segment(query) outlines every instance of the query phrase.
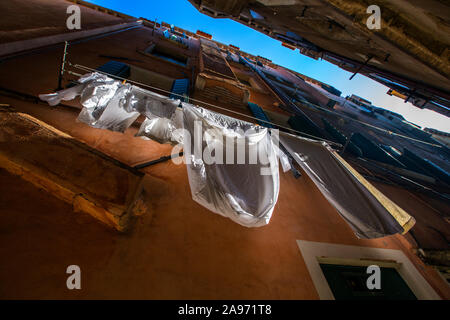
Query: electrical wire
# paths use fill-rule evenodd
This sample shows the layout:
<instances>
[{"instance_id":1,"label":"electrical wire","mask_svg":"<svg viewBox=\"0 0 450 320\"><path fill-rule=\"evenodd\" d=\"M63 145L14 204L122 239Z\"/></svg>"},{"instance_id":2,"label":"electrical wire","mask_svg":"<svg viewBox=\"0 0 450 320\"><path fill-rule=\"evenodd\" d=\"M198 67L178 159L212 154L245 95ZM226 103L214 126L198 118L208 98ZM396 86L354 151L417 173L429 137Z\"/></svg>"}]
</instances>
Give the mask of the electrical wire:
<instances>
[{"instance_id":1,"label":"electrical wire","mask_svg":"<svg viewBox=\"0 0 450 320\"><path fill-rule=\"evenodd\" d=\"M376 126L356 119L354 119L346 115L335 112L313 104L307 102L307 104L311 104L313 109L314 108L324 112L333 114L337 116L346 118L352 121L357 122L361 124L383 132L389 135L392 135L411 140L417 142L425 144L436 147L443 148L443 146L441 145L435 144L407 136L382 128ZM254 69L258 67L257 66L251 62L247 61L247 63L252 65ZM290 96L290 98L294 98L294 96ZM275 85L279 87L279 85L275 84ZM297 91L298 87L296 87Z\"/></svg>"},{"instance_id":2,"label":"electrical wire","mask_svg":"<svg viewBox=\"0 0 450 320\"><path fill-rule=\"evenodd\" d=\"M354 119L349 116L332 111L318 106L313 106L318 109L319 109L324 112L333 114L334 115L339 117L346 118L350 120L372 128L383 132L387 134L396 136L410 140L417 142L418 142L432 146L442 148L442 146L421 140L410 137L385 129L381 128L365 122L355 119Z\"/></svg>"},{"instance_id":3,"label":"electrical wire","mask_svg":"<svg viewBox=\"0 0 450 320\"><path fill-rule=\"evenodd\" d=\"M204 104L208 105L215 108L233 113L261 122L268 124L294 132L304 136L307 136L316 140L323 141L335 146L342 148L343 146L335 142L312 135L287 127L268 121L257 118L249 115L225 108L203 101L197 99L189 98L189 100L198 102ZM383 132L389 135L393 135L402 138L432 146L442 148L442 145L435 144L421 140L410 137L385 129L381 128L359 120L354 119L346 115L340 114L336 112L329 110L323 108L318 106L314 106L324 112L330 113L337 116L346 118L352 121L357 122L363 125ZM111 76L129 82L133 83L137 85L146 87L173 95L183 98L184 96L159 88L155 87L142 83L124 78L119 77L108 73L99 71L88 67L77 64L73 64L68 62L69 65L76 68L87 71L96 72ZM73 74L79 76L79 74Z\"/></svg>"}]
</instances>

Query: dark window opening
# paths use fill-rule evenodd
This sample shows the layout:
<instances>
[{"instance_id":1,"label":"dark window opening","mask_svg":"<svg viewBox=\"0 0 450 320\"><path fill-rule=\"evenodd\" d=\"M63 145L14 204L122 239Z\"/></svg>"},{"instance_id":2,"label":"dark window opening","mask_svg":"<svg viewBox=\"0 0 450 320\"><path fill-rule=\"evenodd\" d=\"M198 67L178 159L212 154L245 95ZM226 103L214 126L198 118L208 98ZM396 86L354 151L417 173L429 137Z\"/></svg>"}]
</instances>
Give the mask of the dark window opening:
<instances>
[{"instance_id":1,"label":"dark window opening","mask_svg":"<svg viewBox=\"0 0 450 320\"><path fill-rule=\"evenodd\" d=\"M163 46L157 45L152 45L145 50L145 53L161 58L165 60L179 65L186 66L188 61L188 57L187 57L182 54L175 52L169 48Z\"/></svg>"},{"instance_id":2,"label":"dark window opening","mask_svg":"<svg viewBox=\"0 0 450 320\"><path fill-rule=\"evenodd\" d=\"M277 83L293 88L296 86L291 82L285 79L266 72L264 72L265 76L271 80L271 81L275 81Z\"/></svg>"},{"instance_id":3,"label":"dark window opening","mask_svg":"<svg viewBox=\"0 0 450 320\"><path fill-rule=\"evenodd\" d=\"M395 268L384 267L380 267L381 275L381 289L376 289L370 290L366 283L369 276L366 271L368 267L361 266L335 265L331 264L319 264L331 289L336 300L417 300L417 298L400 275Z\"/></svg>"},{"instance_id":4,"label":"dark window opening","mask_svg":"<svg viewBox=\"0 0 450 320\"><path fill-rule=\"evenodd\" d=\"M98 71L105 73L112 77L117 79L128 78L130 75L130 66L124 63L112 60L110 61L109 61L103 65L97 68Z\"/></svg>"},{"instance_id":5,"label":"dark window opening","mask_svg":"<svg viewBox=\"0 0 450 320\"><path fill-rule=\"evenodd\" d=\"M246 80L239 77L238 78L239 82L249 87L252 87L249 81Z\"/></svg>"}]
</instances>

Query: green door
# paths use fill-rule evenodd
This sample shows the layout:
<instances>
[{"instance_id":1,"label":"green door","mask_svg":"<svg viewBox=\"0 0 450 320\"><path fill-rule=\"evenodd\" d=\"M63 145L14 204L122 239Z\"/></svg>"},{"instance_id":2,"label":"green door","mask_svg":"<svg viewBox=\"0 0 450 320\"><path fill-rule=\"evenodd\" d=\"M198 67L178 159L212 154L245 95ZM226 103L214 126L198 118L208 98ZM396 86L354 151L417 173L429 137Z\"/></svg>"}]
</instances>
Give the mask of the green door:
<instances>
[{"instance_id":1,"label":"green door","mask_svg":"<svg viewBox=\"0 0 450 320\"><path fill-rule=\"evenodd\" d=\"M388 268L380 267L381 275L381 289L375 289L371 290L367 288L366 281L371 274L366 274L367 267L359 266L333 265L331 264L319 264L331 289L336 300L418 300L406 283L402 278L395 268Z\"/></svg>"}]
</instances>

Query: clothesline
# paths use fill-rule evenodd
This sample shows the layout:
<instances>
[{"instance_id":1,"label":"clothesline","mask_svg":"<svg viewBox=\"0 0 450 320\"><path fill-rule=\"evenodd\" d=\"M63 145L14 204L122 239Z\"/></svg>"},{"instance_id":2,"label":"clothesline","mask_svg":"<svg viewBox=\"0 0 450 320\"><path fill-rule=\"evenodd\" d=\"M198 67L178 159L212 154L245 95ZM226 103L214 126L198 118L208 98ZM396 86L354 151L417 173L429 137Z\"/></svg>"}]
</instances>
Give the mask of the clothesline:
<instances>
[{"instance_id":1,"label":"clothesline","mask_svg":"<svg viewBox=\"0 0 450 320\"><path fill-rule=\"evenodd\" d=\"M397 233L406 233L414 224L416 220L382 194L333 150L322 142L282 132L278 135L269 133L274 129L263 129L253 123L238 121L234 118L187 103L183 103L183 107L179 109L179 100L174 100L160 94L114 80L103 74L91 73L80 77L78 85L53 93L39 95L39 98L54 106L62 100L72 100L78 96L83 107L78 116L77 120L92 127L124 133L137 118L143 114L146 118L136 136L148 138L161 143L182 143L192 199L207 209L248 227L258 227L268 224L278 199L280 187L279 161L285 173L290 165L286 159L289 155L307 174L331 205L333 205L359 238L376 238ZM242 132L252 129L252 139L242 139L243 144L238 142L237 136L246 137ZM199 145L195 135L208 138ZM238 153L249 159L240 163ZM195 123L202 122L199 133ZM233 144L223 143L223 137ZM284 150L279 149L278 145L284 146ZM223 163L225 154L227 163ZM228 163L230 154L232 163ZM212 130L215 134L207 134Z\"/></svg>"},{"instance_id":2,"label":"clothesline","mask_svg":"<svg viewBox=\"0 0 450 320\"><path fill-rule=\"evenodd\" d=\"M353 118L347 115L338 113L334 111L328 110L324 108L318 106L314 106L318 109L324 112L329 113L330 113L339 117L342 117L369 127L376 129L385 133L403 138L417 142L418 142L432 146L442 148L442 146L437 144L435 144L421 140L410 137L385 129L376 126L359 120Z\"/></svg>"},{"instance_id":3,"label":"clothesline","mask_svg":"<svg viewBox=\"0 0 450 320\"><path fill-rule=\"evenodd\" d=\"M346 115L332 111L316 105L312 105L316 108L324 112L330 113L340 117L344 117L352 121L357 122L365 126L381 131L390 135L398 136L399 137L417 142L429 145L436 147L442 148L444 146L437 144L435 144L403 135L403 134L396 133L392 131L370 124L369 123L358 120ZM293 95L289 97L293 98ZM298 87L295 88L298 89Z\"/></svg>"},{"instance_id":4,"label":"clothesline","mask_svg":"<svg viewBox=\"0 0 450 320\"><path fill-rule=\"evenodd\" d=\"M327 142L328 144L333 145L339 148L343 148L343 145L335 142L312 135L287 127L268 121L263 120L240 112L224 108L207 102L192 98L189 98L189 100L201 103L222 110L246 117L255 121L262 122L297 133L304 136L307 136L316 140L321 141ZM141 83L137 81L131 80L114 75L94 69L78 64L73 64L69 61L66 63L70 66L81 70L100 73L115 78L132 83L134 84L163 92L183 98L184 96L179 94L173 93L167 90L151 86L147 84ZM67 73L77 75L75 76L80 76L80 75L70 71L66 70Z\"/></svg>"},{"instance_id":5,"label":"clothesline","mask_svg":"<svg viewBox=\"0 0 450 320\"><path fill-rule=\"evenodd\" d=\"M343 148L343 145L329 140L312 135L287 127L268 121L254 117L249 115L225 108L200 100L192 98L189 98L189 100L197 102L208 105L215 108L237 114L259 122L263 122L281 128L321 141L323 141L340 148ZM398 137L436 147L442 148L442 145L435 144L396 133L359 120L354 119L348 116L319 107L318 107L321 111L326 112L333 114L337 116L343 117L351 120L374 129L381 131L387 134L396 136ZM70 62L68 62L69 65L75 68L87 71L100 73L120 79L141 86L143 86L183 98L184 96L179 94L173 93L169 91L132 80L124 78L94 69L78 64L73 64ZM68 73L74 73L72 72L67 70ZM74 74L78 76L80 74Z\"/></svg>"}]
</instances>

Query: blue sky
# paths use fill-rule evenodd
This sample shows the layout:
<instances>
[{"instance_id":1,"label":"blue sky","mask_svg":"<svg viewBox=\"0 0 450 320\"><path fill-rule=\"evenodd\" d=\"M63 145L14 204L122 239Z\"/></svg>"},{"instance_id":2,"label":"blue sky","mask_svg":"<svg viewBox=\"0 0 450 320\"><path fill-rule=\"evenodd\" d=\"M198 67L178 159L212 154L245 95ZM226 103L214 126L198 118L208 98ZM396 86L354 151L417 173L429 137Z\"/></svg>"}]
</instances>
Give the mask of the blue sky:
<instances>
[{"instance_id":1,"label":"blue sky","mask_svg":"<svg viewBox=\"0 0 450 320\"><path fill-rule=\"evenodd\" d=\"M331 85L342 91L344 96L356 94L371 101L374 105L388 109L401 114L408 120L421 126L435 128L443 131L450 132L450 122L448 118L429 110L422 110L411 105L398 98L387 95L388 88L359 74L350 81L351 74L325 61L317 61L300 54L298 50L293 51L282 46L280 42L241 24L229 19L215 19L200 13L192 6L188 0L134 0L130 1L116 0L90 0L89 2L137 17L142 17L152 20L163 21L194 32L201 30L213 35L214 40L227 44L232 44L249 53L265 57L280 65L296 71Z\"/></svg>"}]
</instances>

